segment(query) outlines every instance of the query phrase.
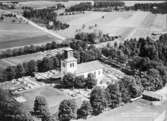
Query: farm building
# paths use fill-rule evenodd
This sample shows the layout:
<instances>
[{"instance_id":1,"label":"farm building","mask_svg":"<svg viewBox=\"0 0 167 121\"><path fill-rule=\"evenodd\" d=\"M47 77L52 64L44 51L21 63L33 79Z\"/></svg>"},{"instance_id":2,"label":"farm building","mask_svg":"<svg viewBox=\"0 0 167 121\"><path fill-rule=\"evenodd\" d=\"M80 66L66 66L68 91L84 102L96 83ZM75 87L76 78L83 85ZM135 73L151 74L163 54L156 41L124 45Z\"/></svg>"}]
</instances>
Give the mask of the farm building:
<instances>
[{"instance_id":1,"label":"farm building","mask_svg":"<svg viewBox=\"0 0 167 121\"><path fill-rule=\"evenodd\" d=\"M67 73L72 73L76 75L77 76L84 76L86 78L90 73L93 74L98 81L99 82L103 77L103 65L98 61L93 61L80 64L77 64L77 60L73 55L73 50L70 48L69 48L65 50L65 59L61 61L61 72L63 75Z\"/></svg>"}]
</instances>

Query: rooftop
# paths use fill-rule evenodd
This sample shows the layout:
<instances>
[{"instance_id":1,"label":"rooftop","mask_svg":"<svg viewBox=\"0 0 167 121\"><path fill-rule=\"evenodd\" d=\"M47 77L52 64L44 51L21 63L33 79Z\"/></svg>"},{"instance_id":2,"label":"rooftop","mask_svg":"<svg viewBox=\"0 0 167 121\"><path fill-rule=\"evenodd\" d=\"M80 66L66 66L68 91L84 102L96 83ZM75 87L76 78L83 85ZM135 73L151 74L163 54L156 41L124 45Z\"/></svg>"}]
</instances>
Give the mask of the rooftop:
<instances>
[{"instance_id":1,"label":"rooftop","mask_svg":"<svg viewBox=\"0 0 167 121\"><path fill-rule=\"evenodd\" d=\"M104 67L101 62L96 60L97 61L93 61L79 64L78 63L77 72L75 73L80 74L87 72L90 72L96 70L98 70L104 68Z\"/></svg>"}]
</instances>

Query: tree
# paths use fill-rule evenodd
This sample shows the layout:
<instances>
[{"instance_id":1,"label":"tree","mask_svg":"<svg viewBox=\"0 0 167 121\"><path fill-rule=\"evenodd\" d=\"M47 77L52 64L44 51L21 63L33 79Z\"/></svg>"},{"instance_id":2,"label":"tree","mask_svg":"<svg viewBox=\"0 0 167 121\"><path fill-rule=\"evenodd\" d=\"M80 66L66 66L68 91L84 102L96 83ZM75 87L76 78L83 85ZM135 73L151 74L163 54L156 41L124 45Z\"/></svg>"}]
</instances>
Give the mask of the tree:
<instances>
[{"instance_id":1,"label":"tree","mask_svg":"<svg viewBox=\"0 0 167 121\"><path fill-rule=\"evenodd\" d=\"M14 79L16 76L16 67L14 66L10 66L7 68L6 69L4 74L6 75L7 79L7 81Z\"/></svg>"},{"instance_id":2,"label":"tree","mask_svg":"<svg viewBox=\"0 0 167 121\"><path fill-rule=\"evenodd\" d=\"M56 120L51 117L53 116L47 115L49 116L44 116L41 121L54 121Z\"/></svg>"},{"instance_id":3,"label":"tree","mask_svg":"<svg viewBox=\"0 0 167 121\"><path fill-rule=\"evenodd\" d=\"M120 104L121 100L121 94L119 90L119 85L117 84L112 84L108 85L108 87L106 89L107 96L108 102L108 106L113 109L114 108L118 106Z\"/></svg>"},{"instance_id":4,"label":"tree","mask_svg":"<svg viewBox=\"0 0 167 121\"><path fill-rule=\"evenodd\" d=\"M25 71L22 65L20 63L18 66L17 64L16 70L16 74L17 78L19 78L25 75Z\"/></svg>"},{"instance_id":5,"label":"tree","mask_svg":"<svg viewBox=\"0 0 167 121\"><path fill-rule=\"evenodd\" d=\"M58 117L60 121L70 121L71 119L75 119L76 117L77 108L76 103L74 100L63 100L60 104L59 108Z\"/></svg>"},{"instance_id":6,"label":"tree","mask_svg":"<svg viewBox=\"0 0 167 121\"><path fill-rule=\"evenodd\" d=\"M89 114L90 116L92 112L92 108L90 102L86 101L83 101L81 106L77 111L77 116L78 120L80 118L86 119Z\"/></svg>"},{"instance_id":7,"label":"tree","mask_svg":"<svg viewBox=\"0 0 167 121\"><path fill-rule=\"evenodd\" d=\"M119 86L119 91L121 95L121 101L125 103L129 102L131 98L130 85L125 85L125 84L122 80L118 82Z\"/></svg>"},{"instance_id":8,"label":"tree","mask_svg":"<svg viewBox=\"0 0 167 121\"><path fill-rule=\"evenodd\" d=\"M103 111L107 106L106 94L105 90L99 87L95 87L92 91L90 95L90 102L93 109L93 113L94 115L98 115L103 112Z\"/></svg>"},{"instance_id":9,"label":"tree","mask_svg":"<svg viewBox=\"0 0 167 121\"><path fill-rule=\"evenodd\" d=\"M34 114L40 117L42 117L46 116L50 114L48 108L47 102L45 98L41 96L37 96L34 101Z\"/></svg>"},{"instance_id":10,"label":"tree","mask_svg":"<svg viewBox=\"0 0 167 121\"><path fill-rule=\"evenodd\" d=\"M55 69L60 67L60 63L59 59L55 56L54 58L53 56L53 64Z\"/></svg>"},{"instance_id":11,"label":"tree","mask_svg":"<svg viewBox=\"0 0 167 121\"><path fill-rule=\"evenodd\" d=\"M94 87L95 85L96 87L97 81L94 76L93 74L88 74L88 76L86 80L86 87L90 89Z\"/></svg>"},{"instance_id":12,"label":"tree","mask_svg":"<svg viewBox=\"0 0 167 121\"><path fill-rule=\"evenodd\" d=\"M27 63L28 69L28 73L30 76L33 72L37 72L38 71L37 62L36 62L33 60L32 60Z\"/></svg>"},{"instance_id":13,"label":"tree","mask_svg":"<svg viewBox=\"0 0 167 121\"><path fill-rule=\"evenodd\" d=\"M53 58L49 58L45 57L42 62L42 65L43 71L47 71L53 69L54 65L54 62Z\"/></svg>"},{"instance_id":14,"label":"tree","mask_svg":"<svg viewBox=\"0 0 167 121\"><path fill-rule=\"evenodd\" d=\"M25 71L25 75L29 75L29 70L28 63L24 62L23 65L23 67Z\"/></svg>"},{"instance_id":15,"label":"tree","mask_svg":"<svg viewBox=\"0 0 167 121\"><path fill-rule=\"evenodd\" d=\"M63 82L63 86L65 86L67 88L74 88L75 78L75 76L73 74L69 73L65 75L64 74L63 80L62 84Z\"/></svg>"},{"instance_id":16,"label":"tree","mask_svg":"<svg viewBox=\"0 0 167 121\"><path fill-rule=\"evenodd\" d=\"M26 111L23 105L15 100L9 91L7 90L0 89L0 121L33 121L33 119L30 113Z\"/></svg>"},{"instance_id":17,"label":"tree","mask_svg":"<svg viewBox=\"0 0 167 121\"><path fill-rule=\"evenodd\" d=\"M80 77L76 77L75 80L75 88L85 88L86 84L86 80L85 80L84 76L78 76Z\"/></svg>"}]
</instances>

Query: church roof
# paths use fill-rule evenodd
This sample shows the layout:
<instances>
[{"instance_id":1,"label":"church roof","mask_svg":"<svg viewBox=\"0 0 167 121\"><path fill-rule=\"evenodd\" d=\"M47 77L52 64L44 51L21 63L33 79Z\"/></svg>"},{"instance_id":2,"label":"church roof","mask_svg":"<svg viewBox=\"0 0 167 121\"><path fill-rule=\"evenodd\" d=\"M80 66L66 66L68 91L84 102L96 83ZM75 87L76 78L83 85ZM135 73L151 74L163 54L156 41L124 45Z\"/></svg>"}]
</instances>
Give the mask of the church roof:
<instances>
[{"instance_id":1,"label":"church roof","mask_svg":"<svg viewBox=\"0 0 167 121\"><path fill-rule=\"evenodd\" d=\"M98 70L104 68L104 67L100 61L90 61L92 62L81 63L83 64L78 64L77 69L77 70L76 74L80 74L93 71Z\"/></svg>"}]
</instances>

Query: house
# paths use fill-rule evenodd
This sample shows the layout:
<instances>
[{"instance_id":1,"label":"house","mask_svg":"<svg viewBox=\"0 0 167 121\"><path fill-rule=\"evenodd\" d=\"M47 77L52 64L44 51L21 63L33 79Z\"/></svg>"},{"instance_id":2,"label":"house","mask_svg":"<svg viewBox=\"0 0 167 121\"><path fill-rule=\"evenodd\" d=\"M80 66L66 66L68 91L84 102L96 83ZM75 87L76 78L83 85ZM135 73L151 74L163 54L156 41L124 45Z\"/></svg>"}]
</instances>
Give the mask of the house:
<instances>
[{"instance_id":1,"label":"house","mask_svg":"<svg viewBox=\"0 0 167 121\"><path fill-rule=\"evenodd\" d=\"M98 82L96 83L99 84L100 84L100 82L103 77L103 67L104 67L101 62L96 60L97 61L93 61L80 64L77 64L77 60L73 55L73 50L71 48L67 48L66 50L65 48L65 59L61 61L61 74L63 75L69 73L75 74L77 76L84 76L86 78L90 73L94 75Z\"/></svg>"}]
</instances>

